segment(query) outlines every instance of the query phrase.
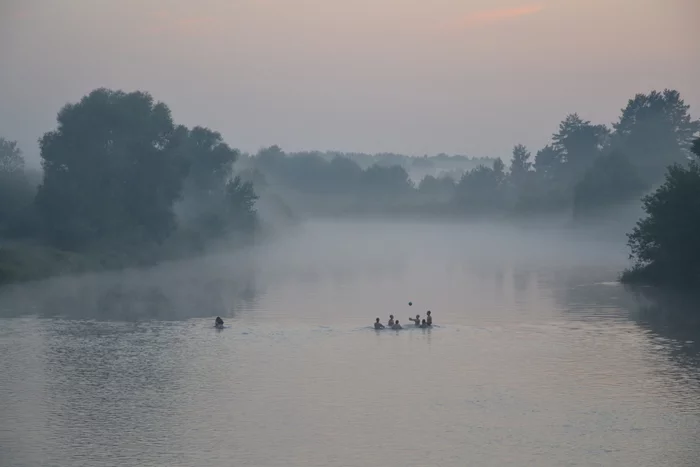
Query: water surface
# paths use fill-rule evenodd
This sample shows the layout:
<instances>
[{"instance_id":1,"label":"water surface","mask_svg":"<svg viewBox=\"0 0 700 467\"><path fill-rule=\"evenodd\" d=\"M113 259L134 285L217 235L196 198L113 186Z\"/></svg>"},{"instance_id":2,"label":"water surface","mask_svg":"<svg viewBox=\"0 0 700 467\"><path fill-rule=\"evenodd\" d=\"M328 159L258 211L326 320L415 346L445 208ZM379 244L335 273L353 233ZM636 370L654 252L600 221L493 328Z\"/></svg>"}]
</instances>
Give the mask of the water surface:
<instances>
[{"instance_id":1,"label":"water surface","mask_svg":"<svg viewBox=\"0 0 700 467\"><path fill-rule=\"evenodd\" d=\"M562 240L559 233L469 226L374 223L314 223L254 251L162 266L153 271L135 271L57 280L6 289L0 297L0 465L6 466L427 466L586 466L609 465L652 466L696 466L700 460L700 360L696 327L678 323L674 305L661 321L651 301L616 284L617 271L626 265L626 252L619 244L580 236ZM377 316L385 322L391 312L404 323L405 331L374 331L370 326ZM431 308L436 326L427 330L412 328L406 318ZM220 331L211 326L217 313L225 318L227 328Z\"/></svg>"}]
</instances>

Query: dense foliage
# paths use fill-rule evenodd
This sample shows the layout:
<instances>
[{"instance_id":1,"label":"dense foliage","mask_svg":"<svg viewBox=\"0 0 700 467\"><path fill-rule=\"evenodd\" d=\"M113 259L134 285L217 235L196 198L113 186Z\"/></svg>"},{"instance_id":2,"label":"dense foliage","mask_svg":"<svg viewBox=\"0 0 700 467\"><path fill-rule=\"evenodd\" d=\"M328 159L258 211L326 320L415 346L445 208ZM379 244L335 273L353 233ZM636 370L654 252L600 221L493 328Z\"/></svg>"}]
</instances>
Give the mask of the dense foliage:
<instances>
[{"instance_id":1,"label":"dense foliage","mask_svg":"<svg viewBox=\"0 0 700 467\"><path fill-rule=\"evenodd\" d=\"M630 282L640 281L655 283L667 283L694 288L700 287L700 244L697 239L700 228L700 139L697 139L693 147L697 159L691 161L686 165L674 164L669 167L664 183L651 194L643 198L643 206L647 216L639 221L634 229L628 236L631 255L635 260L635 266L623 274L623 280Z\"/></svg>"},{"instance_id":2,"label":"dense foliage","mask_svg":"<svg viewBox=\"0 0 700 467\"><path fill-rule=\"evenodd\" d=\"M45 134L40 141L41 154L44 177L36 198L37 208L41 214L49 241L59 246L76 249L91 242L109 237L135 236L143 241L161 241L173 232L176 223L172 205L180 197L186 166L176 152L186 139L186 130L175 127L169 109L163 103L155 103L150 95L136 92L128 94L100 89L93 92L78 103L66 105L58 114L58 128Z\"/></svg>"},{"instance_id":3,"label":"dense foliage","mask_svg":"<svg viewBox=\"0 0 700 467\"><path fill-rule=\"evenodd\" d=\"M49 269L45 264L26 274L21 271L23 260L32 255L12 253L19 250L6 243L31 240L49 257L52 251L69 251L97 257L97 264L122 266L134 263L152 263L173 255L191 253L210 240L223 238L230 233L251 234L256 226L255 193L251 184L234 175L233 167L240 154L224 143L219 133L200 127L189 129L174 123L167 105L156 102L148 93L97 89L76 103L67 105L58 112L57 128L44 134L40 141L43 177L36 190L27 179L22 156L15 143L0 139L0 225L6 242L0 254L0 276L8 276L7 268L26 276L47 274Z\"/></svg>"}]
</instances>

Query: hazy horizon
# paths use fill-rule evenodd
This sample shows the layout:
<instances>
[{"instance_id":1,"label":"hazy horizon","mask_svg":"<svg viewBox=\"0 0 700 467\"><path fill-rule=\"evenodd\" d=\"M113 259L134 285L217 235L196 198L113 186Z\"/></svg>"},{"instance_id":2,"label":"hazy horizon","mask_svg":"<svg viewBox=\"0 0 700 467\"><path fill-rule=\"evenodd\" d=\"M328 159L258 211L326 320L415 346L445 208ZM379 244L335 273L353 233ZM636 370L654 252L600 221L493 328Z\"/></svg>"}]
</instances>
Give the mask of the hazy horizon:
<instances>
[{"instance_id":1,"label":"hazy horizon","mask_svg":"<svg viewBox=\"0 0 700 467\"><path fill-rule=\"evenodd\" d=\"M700 34L693 27L693 19L700 17L700 4L692 0L544 1L518 0L437 0L430 3L393 0L333 0L324 2L259 0L186 2L154 0L145 4L131 0L121 2L74 0L69 4L43 0L9 1L0 6L0 48L5 64L0 81L0 136L18 141L31 165L38 163L38 137L55 126L56 111L98 87L147 91L170 106L175 120L188 125L202 124L220 132L231 146L250 152L275 143L290 151L315 149L366 152L395 152L413 155L445 153L508 158L513 144L524 143L534 152L543 146L566 114L574 112L596 123L611 124L634 93L673 88L679 91L695 117L700 113Z\"/></svg>"}]
</instances>

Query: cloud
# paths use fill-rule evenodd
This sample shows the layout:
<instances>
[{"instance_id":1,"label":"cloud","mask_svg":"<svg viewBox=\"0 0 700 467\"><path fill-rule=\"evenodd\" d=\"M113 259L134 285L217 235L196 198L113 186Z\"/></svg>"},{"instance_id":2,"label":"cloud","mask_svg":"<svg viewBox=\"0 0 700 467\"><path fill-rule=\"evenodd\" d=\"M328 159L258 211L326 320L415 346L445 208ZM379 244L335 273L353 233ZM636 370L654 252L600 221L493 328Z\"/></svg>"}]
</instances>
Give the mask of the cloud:
<instances>
[{"instance_id":1,"label":"cloud","mask_svg":"<svg viewBox=\"0 0 700 467\"><path fill-rule=\"evenodd\" d=\"M500 9L485 10L471 13L451 23L452 27L465 27L495 22L535 14L543 10L544 4L533 4L520 7Z\"/></svg>"}]
</instances>

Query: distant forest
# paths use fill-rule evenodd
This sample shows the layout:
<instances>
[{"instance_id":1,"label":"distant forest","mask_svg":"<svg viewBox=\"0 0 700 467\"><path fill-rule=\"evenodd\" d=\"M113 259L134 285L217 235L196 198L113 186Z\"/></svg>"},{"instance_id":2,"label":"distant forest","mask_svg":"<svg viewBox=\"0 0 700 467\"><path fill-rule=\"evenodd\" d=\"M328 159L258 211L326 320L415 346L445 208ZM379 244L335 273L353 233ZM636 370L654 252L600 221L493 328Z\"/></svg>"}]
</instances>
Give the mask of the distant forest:
<instances>
[{"instance_id":1,"label":"distant forest","mask_svg":"<svg viewBox=\"0 0 700 467\"><path fill-rule=\"evenodd\" d=\"M662 182L667 167L675 163L687 164L691 145L700 128L700 123L690 117L689 108L675 90L635 95L622 110L618 121L610 126L588 122L575 113L566 116L546 146L533 153L523 145L516 145L508 157L489 159L470 159L463 156L446 156L414 158L397 155L381 155L373 156L322 152L286 153L277 146L267 147L256 154L243 156L238 164L241 177L253 183L258 193L276 195L290 205L293 211L310 215L337 215L356 214L446 216L467 218L479 216L526 216L532 214L562 212L577 217L590 215L614 205L635 200Z\"/></svg>"},{"instance_id":2,"label":"distant forest","mask_svg":"<svg viewBox=\"0 0 700 467\"><path fill-rule=\"evenodd\" d=\"M522 145L515 145L510 156L498 158L471 158L464 155L412 157L396 154L369 154L325 152L286 153L277 145L244 155L227 144L218 132L202 127L188 128L173 121L169 108L146 93L99 89L58 111L57 127L40 138L42 173L27 172L20 148L12 141L0 137L0 282L30 279L58 273L146 264L205 251L209 244L224 242L246 243L265 226L266 219L289 222L304 216L404 216L465 219L484 217L511 218L558 212L577 218L588 217L616 205L644 198L643 207L654 222L641 220L629 241L636 267L625 275L628 279L641 276L660 283L678 264L653 236L680 218L685 219L664 242L679 245L691 227L694 235L700 227L700 180L696 180L698 165L691 150L700 130L700 121L693 118L677 90L634 95L621 110L618 120L610 126L587 121L575 113L566 116L552 135L550 143L534 152ZM700 250L685 245L683 276L700 283ZM672 215L665 211L670 201L654 201L667 192L675 204Z\"/></svg>"}]
</instances>

